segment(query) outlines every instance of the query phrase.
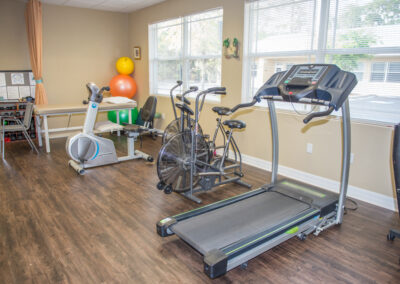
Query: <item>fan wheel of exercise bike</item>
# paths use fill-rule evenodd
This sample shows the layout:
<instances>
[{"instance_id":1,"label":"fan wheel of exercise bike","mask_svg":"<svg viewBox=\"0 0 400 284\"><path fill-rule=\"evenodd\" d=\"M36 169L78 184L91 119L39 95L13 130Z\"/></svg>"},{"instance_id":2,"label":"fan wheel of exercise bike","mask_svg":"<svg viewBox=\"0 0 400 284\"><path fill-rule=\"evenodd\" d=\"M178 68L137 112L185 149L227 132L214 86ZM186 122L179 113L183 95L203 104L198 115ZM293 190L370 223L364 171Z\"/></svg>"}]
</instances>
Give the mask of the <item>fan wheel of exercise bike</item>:
<instances>
[{"instance_id":1,"label":"fan wheel of exercise bike","mask_svg":"<svg viewBox=\"0 0 400 284\"><path fill-rule=\"evenodd\" d=\"M157 161L157 171L160 181L167 185L171 185L173 191L180 192L184 192L190 190L190 165L192 141L192 135L190 131L186 131L173 136L161 149ZM201 135L196 135L197 143L197 153L196 151L197 160L206 163L209 161L209 152L208 145L205 140ZM196 167L195 171L200 172L205 169L205 165L196 162L195 168ZM193 187L195 187L199 179L198 176L193 176Z\"/></svg>"},{"instance_id":2,"label":"fan wheel of exercise bike","mask_svg":"<svg viewBox=\"0 0 400 284\"><path fill-rule=\"evenodd\" d=\"M180 119L179 117L178 119L173 121L165 128L164 133L162 139L162 143L163 145L167 143L172 137L181 132ZM194 127L195 123L194 119L190 119L191 128L193 128L190 130L194 130ZM203 133L201 126L199 124L198 129L198 134L202 135ZM184 123L184 129L188 130L187 120L185 118Z\"/></svg>"}]
</instances>

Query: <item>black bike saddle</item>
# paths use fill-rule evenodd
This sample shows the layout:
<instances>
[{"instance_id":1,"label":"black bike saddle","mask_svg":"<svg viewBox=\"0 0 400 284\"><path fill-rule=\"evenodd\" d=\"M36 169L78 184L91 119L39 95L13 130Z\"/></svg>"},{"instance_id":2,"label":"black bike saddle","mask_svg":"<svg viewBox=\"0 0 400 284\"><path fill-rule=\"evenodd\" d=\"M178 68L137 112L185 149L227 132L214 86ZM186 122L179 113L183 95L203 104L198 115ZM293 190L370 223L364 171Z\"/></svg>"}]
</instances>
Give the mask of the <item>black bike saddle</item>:
<instances>
[{"instance_id":1,"label":"black bike saddle","mask_svg":"<svg viewBox=\"0 0 400 284\"><path fill-rule=\"evenodd\" d=\"M212 110L218 114L221 115L229 115L230 111L230 108L225 107L221 107L215 106L217 107L213 107Z\"/></svg>"},{"instance_id":2,"label":"black bike saddle","mask_svg":"<svg viewBox=\"0 0 400 284\"><path fill-rule=\"evenodd\" d=\"M240 120L227 120L222 123L227 126L232 129L238 128L236 129L242 129L246 127L246 123Z\"/></svg>"}]
</instances>

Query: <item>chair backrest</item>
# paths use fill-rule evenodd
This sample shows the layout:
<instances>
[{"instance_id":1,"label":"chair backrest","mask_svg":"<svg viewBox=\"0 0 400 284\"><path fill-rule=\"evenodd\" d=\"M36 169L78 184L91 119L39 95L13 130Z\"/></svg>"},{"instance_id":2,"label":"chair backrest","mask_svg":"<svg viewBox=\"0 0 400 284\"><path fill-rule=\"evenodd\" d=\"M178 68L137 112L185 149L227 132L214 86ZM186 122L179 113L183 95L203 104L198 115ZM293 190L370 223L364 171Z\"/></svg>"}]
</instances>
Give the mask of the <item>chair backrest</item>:
<instances>
[{"instance_id":1,"label":"chair backrest","mask_svg":"<svg viewBox=\"0 0 400 284\"><path fill-rule=\"evenodd\" d=\"M149 96L146 101L142 109L141 110L141 117L142 121L146 122L150 122L153 121L155 115L157 103L157 98L154 96Z\"/></svg>"},{"instance_id":2,"label":"chair backrest","mask_svg":"<svg viewBox=\"0 0 400 284\"><path fill-rule=\"evenodd\" d=\"M25 113L24 117L23 124L26 129L29 129L31 124L32 117L33 111L34 106L33 103L27 103L26 106Z\"/></svg>"}]
</instances>

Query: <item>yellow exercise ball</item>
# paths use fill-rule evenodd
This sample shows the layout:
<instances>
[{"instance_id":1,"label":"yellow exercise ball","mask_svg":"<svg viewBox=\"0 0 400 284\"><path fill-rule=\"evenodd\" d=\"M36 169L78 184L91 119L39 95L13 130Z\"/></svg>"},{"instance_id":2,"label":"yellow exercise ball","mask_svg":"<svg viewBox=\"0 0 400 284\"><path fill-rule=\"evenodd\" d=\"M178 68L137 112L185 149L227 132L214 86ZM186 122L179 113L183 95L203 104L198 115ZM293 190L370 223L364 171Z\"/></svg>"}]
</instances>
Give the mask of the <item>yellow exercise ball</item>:
<instances>
[{"instance_id":1,"label":"yellow exercise ball","mask_svg":"<svg viewBox=\"0 0 400 284\"><path fill-rule=\"evenodd\" d=\"M122 57L118 59L116 63L116 68L119 74L127 75L131 74L134 70L134 62L128 57Z\"/></svg>"}]
</instances>

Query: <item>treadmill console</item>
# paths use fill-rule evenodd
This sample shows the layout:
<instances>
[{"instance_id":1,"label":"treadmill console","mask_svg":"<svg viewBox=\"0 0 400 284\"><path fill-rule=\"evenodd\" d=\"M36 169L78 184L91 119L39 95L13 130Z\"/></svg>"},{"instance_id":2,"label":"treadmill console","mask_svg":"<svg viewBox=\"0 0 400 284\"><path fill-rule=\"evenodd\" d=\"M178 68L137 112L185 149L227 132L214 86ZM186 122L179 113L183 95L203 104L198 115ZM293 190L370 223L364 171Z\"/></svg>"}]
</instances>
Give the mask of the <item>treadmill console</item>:
<instances>
[{"instance_id":1,"label":"treadmill console","mask_svg":"<svg viewBox=\"0 0 400 284\"><path fill-rule=\"evenodd\" d=\"M303 103L324 105L338 110L346 100L348 96L357 83L356 76L352 73L343 71L335 65L329 64L303 64L292 66L290 70L274 74L258 91L256 95L258 98L277 99L290 102L298 102Z\"/></svg>"}]
</instances>

